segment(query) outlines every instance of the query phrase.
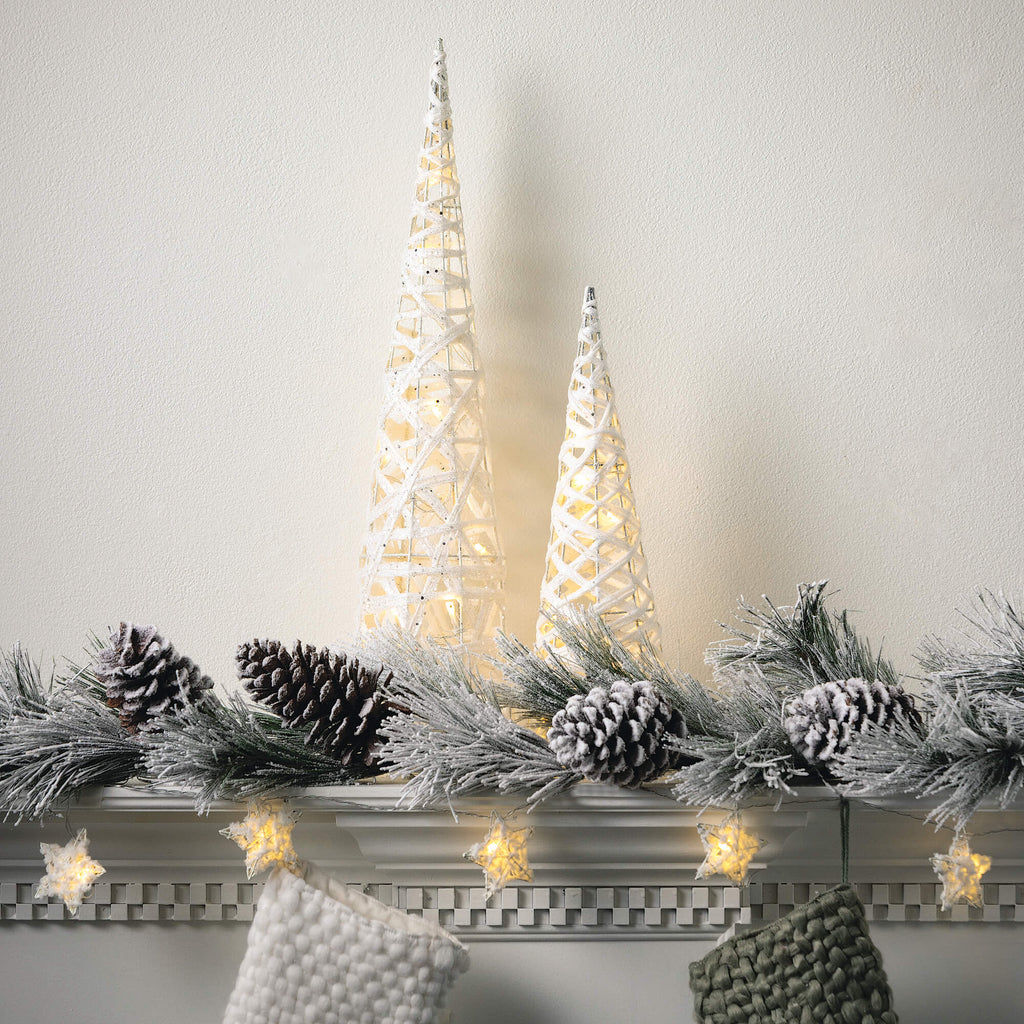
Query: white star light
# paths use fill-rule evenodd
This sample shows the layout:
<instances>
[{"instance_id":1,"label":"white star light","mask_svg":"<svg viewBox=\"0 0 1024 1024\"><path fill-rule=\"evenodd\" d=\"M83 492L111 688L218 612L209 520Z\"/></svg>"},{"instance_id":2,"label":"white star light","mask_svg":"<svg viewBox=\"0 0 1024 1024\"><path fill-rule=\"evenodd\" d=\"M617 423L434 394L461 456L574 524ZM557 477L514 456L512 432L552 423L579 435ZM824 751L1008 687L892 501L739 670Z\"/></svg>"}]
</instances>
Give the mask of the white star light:
<instances>
[{"instance_id":1,"label":"white star light","mask_svg":"<svg viewBox=\"0 0 1024 1024\"><path fill-rule=\"evenodd\" d=\"M489 899L504 888L509 881L515 880L530 881L534 877L528 863L527 841L533 829L510 829L504 819L496 812L492 812L488 835L464 854L465 858L481 866L485 874L485 899Z\"/></svg>"},{"instance_id":2,"label":"white star light","mask_svg":"<svg viewBox=\"0 0 1024 1024\"><path fill-rule=\"evenodd\" d=\"M704 878L714 874L723 874L739 886L746 883L750 862L765 843L760 837L744 829L738 812L734 812L717 825L698 823L699 834L706 853L705 859L696 872L696 878Z\"/></svg>"},{"instance_id":3,"label":"white star light","mask_svg":"<svg viewBox=\"0 0 1024 1024\"><path fill-rule=\"evenodd\" d=\"M248 879L265 869L280 865L292 870L298 863L298 857L292 843L291 834L298 817L297 813L281 804L250 803L246 818L242 821L232 823L219 833L233 840L246 852L246 866Z\"/></svg>"},{"instance_id":4,"label":"white star light","mask_svg":"<svg viewBox=\"0 0 1024 1024\"><path fill-rule=\"evenodd\" d=\"M947 855L936 854L931 857L932 867L943 883L942 897L942 910L949 910L956 902L965 902L978 907L983 906L981 877L991 868L991 858L971 852L967 835L958 833L954 838Z\"/></svg>"},{"instance_id":5,"label":"white star light","mask_svg":"<svg viewBox=\"0 0 1024 1024\"><path fill-rule=\"evenodd\" d=\"M40 851L45 857L46 873L40 882L36 892L36 898L59 896L72 915L77 913L84 898L91 892L93 882L106 871L99 863L89 857L87 832L84 828L78 832L76 837L63 846L56 844L40 843Z\"/></svg>"}]
</instances>

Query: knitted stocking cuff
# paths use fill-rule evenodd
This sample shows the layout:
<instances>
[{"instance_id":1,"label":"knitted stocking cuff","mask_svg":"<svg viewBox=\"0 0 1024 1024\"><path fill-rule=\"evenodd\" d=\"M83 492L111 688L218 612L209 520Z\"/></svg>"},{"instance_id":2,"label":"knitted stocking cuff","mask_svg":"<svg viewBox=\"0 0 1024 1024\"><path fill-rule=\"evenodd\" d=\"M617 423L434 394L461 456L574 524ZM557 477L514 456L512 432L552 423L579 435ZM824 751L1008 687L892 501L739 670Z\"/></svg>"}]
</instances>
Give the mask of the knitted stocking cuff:
<instances>
[{"instance_id":1,"label":"knitted stocking cuff","mask_svg":"<svg viewBox=\"0 0 1024 1024\"><path fill-rule=\"evenodd\" d=\"M690 984L695 996L695 1019L702 1024L804 1024L810 1022L825 1024L897 1024L896 1014L891 1010L892 996L878 951L871 941L863 907L852 886L843 885L830 890L777 921L726 942L690 966Z\"/></svg>"},{"instance_id":2,"label":"knitted stocking cuff","mask_svg":"<svg viewBox=\"0 0 1024 1024\"><path fill-rule=\"evenodd\" d=\"M435 923L411 916L345 886L306 863L301 877L278 867L265 885L249 932L248 945L224 1018L224 1024L305 1024L312 1020L325 1024L433 1024L457 975L468 968L467 949Z\"/></svg>"}]
</instances>

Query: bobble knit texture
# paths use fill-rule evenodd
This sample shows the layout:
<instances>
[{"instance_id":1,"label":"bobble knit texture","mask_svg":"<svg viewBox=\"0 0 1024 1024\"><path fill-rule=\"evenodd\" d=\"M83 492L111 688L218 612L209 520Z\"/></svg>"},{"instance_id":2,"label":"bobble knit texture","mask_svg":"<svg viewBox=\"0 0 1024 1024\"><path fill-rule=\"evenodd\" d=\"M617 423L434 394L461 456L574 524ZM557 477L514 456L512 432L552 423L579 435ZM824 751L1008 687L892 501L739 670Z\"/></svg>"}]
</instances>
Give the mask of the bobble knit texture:
<instances>
[{"instance_id":1,"label":"bobble knit texture","mask_svg":"<svg viewBox=\"0 0 1024 1024\"><path fill-rule=\"evenodd\" d=\"M326 877L310 865L305 865L305 879L278 868L264 887L249 934L247 948L222 1024L433 1024L457 975L468 968L468 953L462 945L433 923L411 917Z\"/></svg>"},{"instance_id":2,"label":"bobble knit texture","mask_svg":"<svg viewBox=\"0 0 1024 1024\"><path fill-rule=\"evenodd\" d=\"M878 951L871 941L860 901L851 886L837 886L768 926L730 940L690 966L690 984L695 997L695 1017L699 1024L897 1024L898 1018L891 1008L892 996Z\"/></svg>"},{"instance_id":3,"label":"bobble knit texture","mask_svg":"<svg viewBox=\"0 0 1024 1024\"><path fill-rule=\"evenodd\" d=\"M679 764L679 755L665 743L666 738L684 736L684 726L681 716L662 696L651 682L617 680L608 687L594 687L587 695L578 694L571 697L565 708L554 715L547 737L550 748L560 762L592 781L613 783L626 788L635 788Z\"/></svg>"}]
</instances>

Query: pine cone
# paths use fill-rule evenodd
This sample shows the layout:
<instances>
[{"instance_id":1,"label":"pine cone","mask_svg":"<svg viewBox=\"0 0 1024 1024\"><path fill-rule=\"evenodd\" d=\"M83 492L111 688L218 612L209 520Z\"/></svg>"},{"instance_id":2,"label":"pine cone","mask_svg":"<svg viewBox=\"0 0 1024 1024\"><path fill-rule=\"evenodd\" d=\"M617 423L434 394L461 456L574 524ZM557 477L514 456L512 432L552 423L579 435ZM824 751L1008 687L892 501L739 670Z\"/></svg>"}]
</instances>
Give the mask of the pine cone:
<instances>
[{"instance_id":1,"label":"pine cone","mask_svg":"<svg viewBox=\"0 0 1024 1024\"><path fill-rule=\"evenodd\" d=\"M277 641L255 640L240 645L236 657L239 677L252 697L278 713L289 727L311 726L306 742L324 747L345 766L360 765L371 768L376 765L380 746L379 731L381 724L395 709L383 695L383 689L393 676L384 666L372 669L360 664L357 658L331 652L328 648L318 649L297 641L291 651Z\"/></svg>"},{"instance_id":2,"label":"pine cone","mask_svg":"<svg viewBox=\"0 0 1024 1024\"><path fill-rule=\"evenodd\" d=\"M829 762L847 749L855 734L864 731L870 723L886 727L898 712L903 718L915 723L921 722L911 696L897 685L889 685L878 681L868 682L860 677L826 682L812 687L790 700L785 706L783 725L795 749L809 764L827 767Z\"/></svg>"},{"instance_id":3,"label":"pine cone","mask_svg":"<svg viewBox=\"0 0 1024 1024\"><path fill-rule=\"evenodd\" d=\"M179 714L186 706L200 701L213 684L188 657L179 655L170 643L163 639L153 626L138 626L122 622L117 630L110 631L110 646L99 651L95 656L95 675L106 687L108 706L118 709L122 726L131 733L150 733L161 731L161 716Z\"/></svg>"},{"instance_id":4,"label":"pine cone","mask_svg":"<svg viewBox=\"0 0 1024 1024\"><path fill-rule=\"evenodd\" d=\"M267 701L269 706L277 710L274 699L286 680L291 678L292 655L284 645L275 640L256 640L239 644L236 654L239 678L243 681L245 689L259 702Z\"/></svg>"},{"instance_id":5,"label":"pine cone","mask_svg":"<svg viewBox=\"0 0 1024 1024\"><path fill-rule=\"evenodd\" d=\"M555 713L547 738L549 746L560 762L594 782L611 782L626 788L636 788L667 770L678 766L681 760L677 752L669 749L663 740L672 736L682 738L685 734L685 727L681 716L649 681L616 680L608 687L596 686L586 695L578 694L571 697L563 710Z\"/></svg>"}]
</instances>

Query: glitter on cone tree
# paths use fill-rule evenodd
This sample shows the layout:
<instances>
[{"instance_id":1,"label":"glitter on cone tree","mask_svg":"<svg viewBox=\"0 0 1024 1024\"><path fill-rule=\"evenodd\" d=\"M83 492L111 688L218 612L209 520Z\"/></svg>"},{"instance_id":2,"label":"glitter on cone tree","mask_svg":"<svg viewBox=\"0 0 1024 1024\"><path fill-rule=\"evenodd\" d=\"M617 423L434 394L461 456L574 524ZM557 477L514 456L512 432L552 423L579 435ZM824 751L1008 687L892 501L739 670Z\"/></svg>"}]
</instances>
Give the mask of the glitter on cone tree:
<instances>
[{"instance_id":1,"label":"glitter on cone tree","mask_svg":"<svg viewBox=\"0 0 1024 1024\"><path fill-rule=\"evenodd\" d=\"M548 614L584 607L599 613L620 641L635 649L645 636L657 649L661 639L640 536L640 526L630 481L630 472L600 331L594 288L586 289L577 353L568 393L565 437L559 453L559 473L552 509L546 571L541 590L536 643L540 652L563 647Z\"/></svg>"},{"instance_id":2,"label":"glitter on cone tree","mask_svg":"<svg viewBox=\"0 0 1024 1024\"><path fill-rule=\"evenodd\" d=\"M421 152L410 237L403 262L402 293L393 330L378 437L369 525L362 552L361 628L368 631L389 622L420 635L444 638L472 652L486 652L496 629L502 626L504 562L498 539L482 409L483 380L476 340L454 150L445 56L440 40L433 58L425 141Z\"/></svg>"}]
</instances>

